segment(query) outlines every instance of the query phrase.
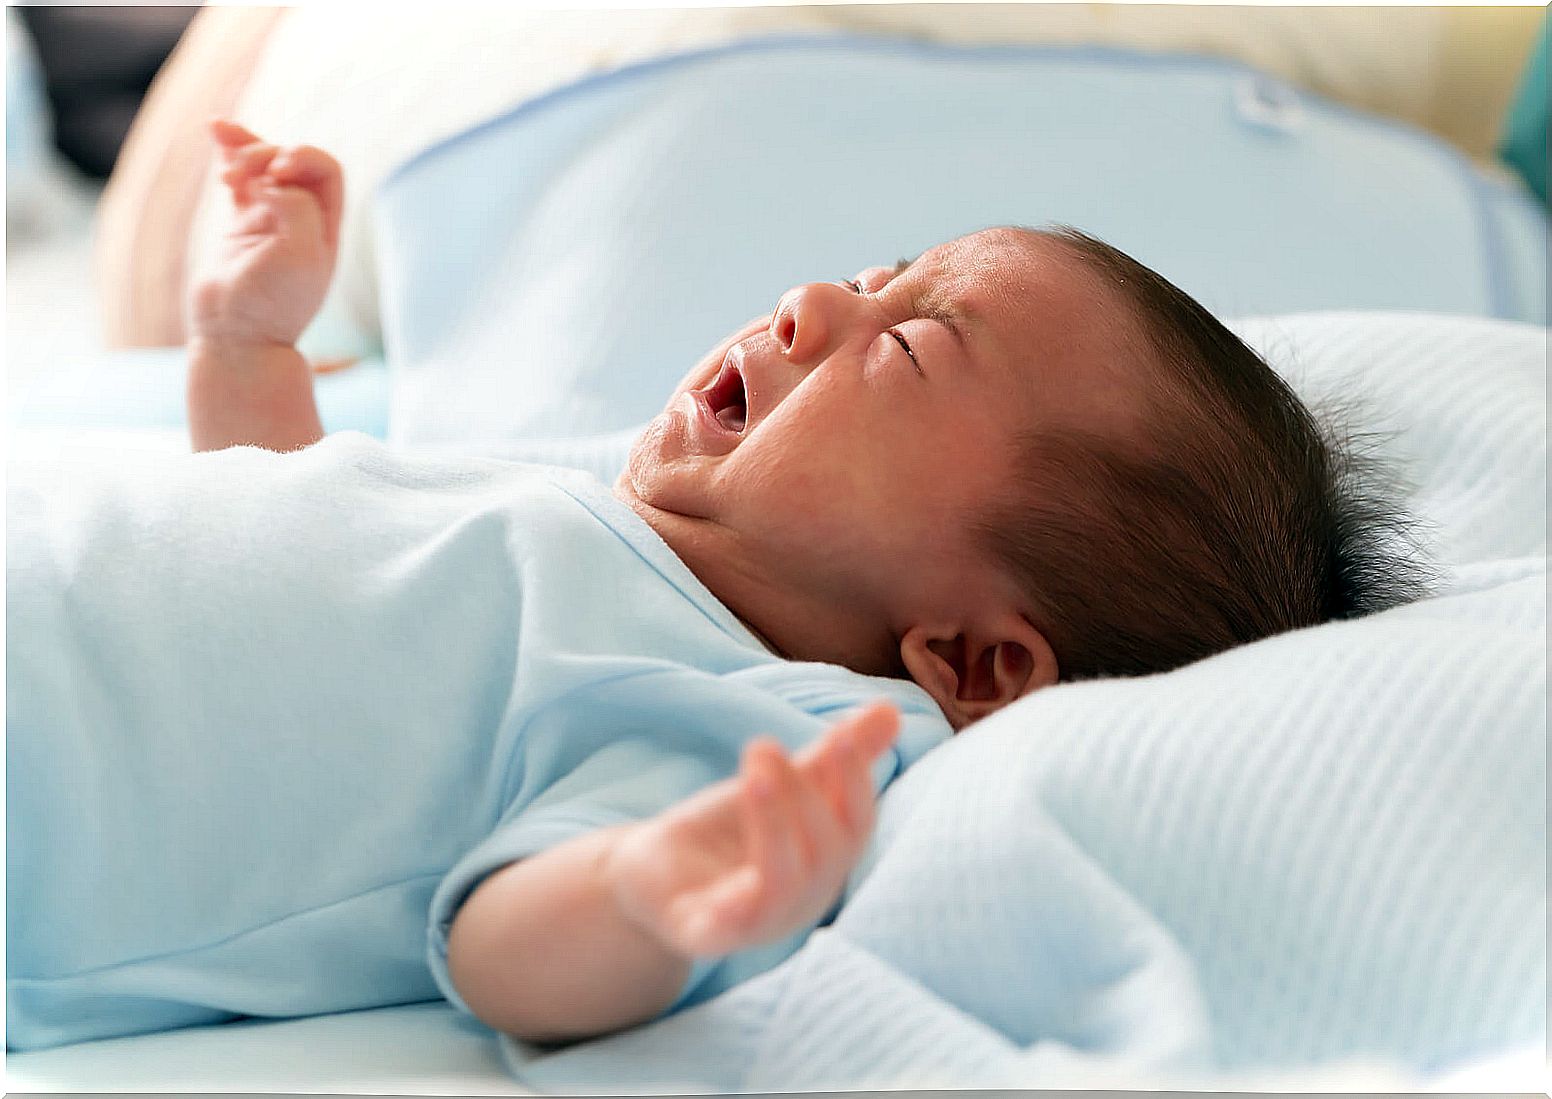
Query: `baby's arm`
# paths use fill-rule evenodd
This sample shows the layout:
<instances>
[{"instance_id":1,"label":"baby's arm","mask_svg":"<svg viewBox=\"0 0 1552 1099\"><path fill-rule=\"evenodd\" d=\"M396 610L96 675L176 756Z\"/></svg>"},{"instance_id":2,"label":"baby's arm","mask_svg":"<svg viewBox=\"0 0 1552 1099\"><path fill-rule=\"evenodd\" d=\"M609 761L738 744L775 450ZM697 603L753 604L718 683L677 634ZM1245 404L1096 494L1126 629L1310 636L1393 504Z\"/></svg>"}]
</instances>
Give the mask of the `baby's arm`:
<instances>
[{"instance_id":1,"label":"baby's arm","mask_svg":"<svg viewBox=\"0 0 1552 1099\"><path fill-rule=\"evenodd\" d=\"M293 345L321 304L333 272L342 206L342 183L340 165L324 151L308 146L277 148L232 122L217 121L210 128L225 166L222 178L231 191L236 214L217 264L197 281L190 296L187 401L191 438L195 450L214 450L245 443L286 451L312 444L324 435L313 395L312 369Z\"/></svg>"},{"instance_id":2,"label":"baby's arm","mask_svg":"<svg viewBox=\"0 0 1552 1099\"><path fill-rule=\"evenodd\" d=\"M476 888L454 918L448 941L448 969L462 999L490 1026L525 1039L545 1042L589 1037L652 1019L672 1003L688 978L693 958L719 956L787 936L818 921L835 901L871 830L874 810L870 765L895 739L899 713L889 705L875 705L833 726L819 741L791 759L774 741L760 740L746 748L739 773L648 820L592 833L501 869Z\"/></svg>"}]
</instances>

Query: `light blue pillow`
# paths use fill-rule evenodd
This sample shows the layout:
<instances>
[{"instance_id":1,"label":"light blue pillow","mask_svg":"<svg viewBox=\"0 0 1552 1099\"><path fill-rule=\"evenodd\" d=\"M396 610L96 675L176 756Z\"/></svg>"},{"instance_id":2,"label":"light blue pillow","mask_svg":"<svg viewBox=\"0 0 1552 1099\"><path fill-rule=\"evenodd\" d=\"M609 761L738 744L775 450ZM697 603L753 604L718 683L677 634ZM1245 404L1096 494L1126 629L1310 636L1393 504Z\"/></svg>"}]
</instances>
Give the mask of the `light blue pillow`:
<instances>
[{"instance_id":1,"label":"light blue pillow","mask_svg":"<svg viewBox=\"0 0 1552 1099\"><path fill-rule=\"evenodd\" d=\"M801 282L842 278L989 224L1069 222L1105 238L1163 272L1223 316L1337 308L1404 309L1543 320L1546 217L1522 192L1490 182L1434 137L1321 101L1232 62L1093 49L953 47L880 39L778 38L670 57L581 81L529 102L432 148L389 177L376 204L385 349L394 373L390 436L404 443L462 443L607 432L651 417L675 381L717 338L772 306L781 291Z\"/></svg>"}]
</instances>

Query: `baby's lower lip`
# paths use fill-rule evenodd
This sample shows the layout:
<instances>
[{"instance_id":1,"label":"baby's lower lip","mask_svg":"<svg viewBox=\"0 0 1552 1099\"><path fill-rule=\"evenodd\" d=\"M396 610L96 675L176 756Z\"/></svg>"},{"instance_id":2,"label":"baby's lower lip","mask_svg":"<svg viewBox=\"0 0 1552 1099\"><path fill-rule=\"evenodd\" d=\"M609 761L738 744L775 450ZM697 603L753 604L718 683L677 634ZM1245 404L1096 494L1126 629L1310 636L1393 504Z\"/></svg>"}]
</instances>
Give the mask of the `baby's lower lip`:
<instances>
[{"instance_id":1,"label":"baby's lower lip","mask_svg":"<svg viewBox=\"0 0 1552 1099\"><path fill-rule=\"evenodd\" d=\"M719 421L712 411L707 390L691 390L688 395L692 404L691 416L693 433L699 448L708 453L726 454L738 445L741 436Z\"/></svg>"},{"instance_id":2,"label":"baby's lower lip","mask_svg":"<svg viewBox=\"0 0 1552 1099\"><path fill-rule=\"evenodd\" d=\"M717 418L712 409L710 398L710 388L693 390L691 395L696 405L698 414L711 426L723 432L729 431Z\"/></svg>"}]
</instances>

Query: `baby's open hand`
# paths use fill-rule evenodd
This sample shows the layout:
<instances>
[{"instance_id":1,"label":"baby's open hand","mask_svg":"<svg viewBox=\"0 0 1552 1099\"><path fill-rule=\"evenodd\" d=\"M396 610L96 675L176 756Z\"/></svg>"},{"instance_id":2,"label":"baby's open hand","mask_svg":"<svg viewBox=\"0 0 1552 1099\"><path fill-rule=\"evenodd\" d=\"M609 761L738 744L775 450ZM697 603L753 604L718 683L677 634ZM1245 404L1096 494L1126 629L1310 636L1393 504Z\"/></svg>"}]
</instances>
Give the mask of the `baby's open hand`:
<instances>
[{"instance_id":1,"label":"baby's open hand","mask_svg":"<svg viewBox=\"0 0 1552 1099\"><path fill-rule=\"evenodd\" d=\"M872 828L875 804L869 766L896 739L899 711L887 704L876 704L831 727L822 738L791 759L775 740L759 739L746 747L739 774L624 832L609 854L605 869L625 916L670 950L687 957L721 955L784 936L817 921L835 901Z\"/></svg>"},{"instance_id":2,"label":"baby's open hand","mask_svg":"<svg viewBox=\"0 0 1552 1099\"><path fill-rule=\"evenodd\" d=\"M279 147L265 142L237 123L218 119L209 126L224 168L221 177L231 194L236 211L217 262L195 282L190 301L190 338L228 347L293 345L321 305L334 269L343 199L341 167L332 156L312 146Z\"/></svg>"}]
</instances>

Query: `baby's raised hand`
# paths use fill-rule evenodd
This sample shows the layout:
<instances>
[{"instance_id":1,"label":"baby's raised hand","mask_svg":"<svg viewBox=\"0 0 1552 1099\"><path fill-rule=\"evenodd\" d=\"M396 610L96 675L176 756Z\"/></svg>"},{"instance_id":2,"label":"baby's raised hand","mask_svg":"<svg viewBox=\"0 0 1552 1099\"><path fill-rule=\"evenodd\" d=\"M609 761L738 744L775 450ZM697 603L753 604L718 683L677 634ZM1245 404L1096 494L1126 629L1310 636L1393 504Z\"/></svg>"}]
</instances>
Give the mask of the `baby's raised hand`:
<instances>
[{"instance_id":1,"label":"baby's raised hand","mask_svg":"<svg viewBox=\"0 0 1552 1099\"><path fill-rule=\"evenodd\" d=\"M312 146L279 147L265 142L237 123L218 119L209 126L224 168L221 177L231 194L236 212L215 264L195 281L190 301L190 335L193 340L226 347L292 345L316 313L328 289L335 262L343 198L341 167L332 156Z\"/></svg>"},{"instance_id":2,"label":"baby's raised hand","mask_svg":"<svg viewBox=\"0 0 1552 1099\"><path fill-rule=\"evenodd\" d=\"M875 704L831 727L821 739L791 759L775 740L758 740L746 747L738 775L624 832L610 852L605 870L626 917L668 949L687 957L721 955L782 937L818 921L834 902L864 846L874 821L874 794L869 773L871 763L896 739L899 711L887 704Z\"/></svg>"}]
</instances>

